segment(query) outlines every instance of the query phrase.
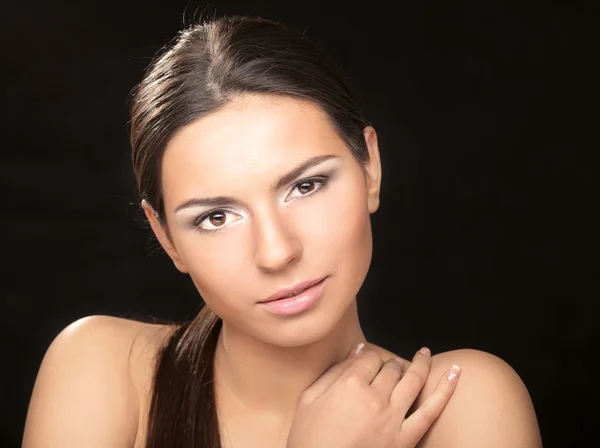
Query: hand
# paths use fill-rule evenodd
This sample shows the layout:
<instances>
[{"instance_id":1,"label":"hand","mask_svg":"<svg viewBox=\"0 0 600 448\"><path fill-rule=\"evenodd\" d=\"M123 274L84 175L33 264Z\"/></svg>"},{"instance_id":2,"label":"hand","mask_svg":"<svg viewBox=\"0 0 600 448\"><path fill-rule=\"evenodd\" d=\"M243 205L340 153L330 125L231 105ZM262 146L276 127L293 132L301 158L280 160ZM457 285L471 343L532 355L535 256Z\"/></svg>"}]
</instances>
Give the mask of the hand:
<instances>
[{"instance_id":1,"label":"hand","mask_svg":"<svg viewBox=\"0 0 600 448\"><path fill-rule=\"evenodd\" d=\"M402 364L396 358L385 362L375 350L365 350L359 354L352 356L329 369L301 395L288 437L287 448L413 448L441 413L455 390L457 377L449 381L450 370L444 373L430 397L406 419L407 414L425 383L431 367L430 355L417 352L407 370L403 372Z\"/></svg>"}]
</instances>

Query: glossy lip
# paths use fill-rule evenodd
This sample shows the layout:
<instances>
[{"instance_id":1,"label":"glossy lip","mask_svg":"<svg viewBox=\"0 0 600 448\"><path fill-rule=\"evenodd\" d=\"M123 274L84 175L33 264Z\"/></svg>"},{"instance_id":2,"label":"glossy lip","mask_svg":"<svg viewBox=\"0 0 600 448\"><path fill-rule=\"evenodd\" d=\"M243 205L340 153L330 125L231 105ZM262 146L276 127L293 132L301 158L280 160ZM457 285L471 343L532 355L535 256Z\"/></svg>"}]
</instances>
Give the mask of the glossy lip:
<instances>
[{"instance_id":1,"label":"glossy lip","mask_svg":"<svg viewBox=\"0 0 600 448\"><path fill-rule=\"evenodd\" d=\"M309 309L319 300L323 292L327 277L313 286L289 298L281 298L277 300L273 300L259 303L258 306L275 315L291 316L300 314Z\"/></svg>"},{"instance_id":2,"label":"glossy lip","mask_svg":"<svg viewBox=\"0 0 600 448\"><path fill-rule=\"evenodd\" d=\"M261 301L258 303L263 303L273 301L280 299L285 296L293 293L297 291L301 291L309 288L323 281L327 277L324 277L319 279L299 282L291 286L280 289L276 293Z\"/></svg>"}]
</instances>

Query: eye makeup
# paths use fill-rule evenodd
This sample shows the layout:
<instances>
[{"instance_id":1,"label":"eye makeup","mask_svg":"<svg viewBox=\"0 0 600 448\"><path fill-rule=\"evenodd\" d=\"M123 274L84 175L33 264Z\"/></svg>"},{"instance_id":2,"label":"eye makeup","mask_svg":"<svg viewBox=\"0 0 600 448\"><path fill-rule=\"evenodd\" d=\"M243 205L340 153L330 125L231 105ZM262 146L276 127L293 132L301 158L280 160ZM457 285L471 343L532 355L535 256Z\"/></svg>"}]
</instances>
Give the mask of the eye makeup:
<instances>
[{"instance_id":1,"label":"eye makeup","mask_svg":"<svg viewBox=\"0 0 600 448\"><path fill-rule=\"evenodd\" d=\"M317 175L319 176L314 176L300 180L293 185L291 192L297 189L304 184L316 184L319 186L308 193L297 196L293 199L303 199L310 198L324 189L328 184L331 179L331 175ZM208 211L202 214L195 219L192 225L194 232L209 233L220 231L228 226L226 224L212 229L208 229L201 227L203 222L212 216L219 215L226 215L233 212L223 208L217 208Z\"/></svg>"}]
</instances>

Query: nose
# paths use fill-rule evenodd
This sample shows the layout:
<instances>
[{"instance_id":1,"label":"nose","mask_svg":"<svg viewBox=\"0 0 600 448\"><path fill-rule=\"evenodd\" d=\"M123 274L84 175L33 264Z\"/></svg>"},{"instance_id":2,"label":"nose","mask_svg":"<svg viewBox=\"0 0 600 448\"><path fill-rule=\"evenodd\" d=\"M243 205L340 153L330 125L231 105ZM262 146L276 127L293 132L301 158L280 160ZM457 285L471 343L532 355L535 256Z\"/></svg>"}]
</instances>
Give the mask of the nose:
<instances>
[{"instance_id":1,"label":"nose","mask_svg":"<svg viewBox=\"0 0 600 448\"><path fill-rule=\"evenodd\" d=\"M266 272L274 272L279 271L294 263L301 258L303 248L299 236L291 223L280 212L272 210L263 210L265 211L255 218L255 262L258 268Z\"/></svg>"}]
</instances>

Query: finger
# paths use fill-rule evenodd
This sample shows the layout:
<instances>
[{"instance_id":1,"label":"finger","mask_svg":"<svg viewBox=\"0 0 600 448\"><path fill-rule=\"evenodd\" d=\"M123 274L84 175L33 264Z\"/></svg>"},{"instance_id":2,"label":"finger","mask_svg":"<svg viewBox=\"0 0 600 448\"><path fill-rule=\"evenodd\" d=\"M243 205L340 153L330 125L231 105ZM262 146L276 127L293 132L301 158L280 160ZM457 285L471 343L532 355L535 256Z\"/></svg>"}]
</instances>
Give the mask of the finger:
<instances>
[{"instance_id":1,"label":"finger","mask_svg":"<svg viewBox=\"0 0 600 448\"><path fill-rule=\"evenodd\" d=\"M383 366L372 382L371 386L375 393L387 402L391 399L391 395L398 382L402 377L404 370L402 361L397 358L392 358L385 362Z\"/></svg>"},{"instance_id":2,"label":"finger","mask_svg":"<svg viewBox=\"0 0 600 448\"><path fill-rule=\"evenodd\" d=\"M353 378L367 385L371 383L380 370L384 362L380 354L374 350L364 350L361 355L353 359L350 366L344 371L340 377L340 380L346 380Z\"/></svg>"},{"instance_id":3,"label":"finger","mask_svg":"<svg viewBox=\"0 0 600 448\"><path fill-rule=\"evenodd\" d=\"M428 377L431 366L431 357L428 349L424 348L416 353L411 364L404 373L402 378L393 390L390 400L391 406L395 409L394 413L402 420L418 396Z\"/></svg>"},{"instance_id":4,"label":"finger","mask_svg":"<svg viewBox=\"0 0 600 448\"><path fill-rule=\"evenodd\" d=\"M357 356L364 348L365 344L361 343L352 349L344 360L332 366L326 371L304 391L303 396L304 402L312 402L317 397L323 394L340 376L349 366L352 362L355 356Z\"/></svg>"},{"instance_id":5,"label":"finger","mask_svg":"<svg viewBox=\"0 0 600 448\"><path fill-rule=\"evenodd\" d=\"M431 395L424 401L422 405L418 408L402 423L398 437L402 440L402 446L414 446L424 435L430 427L438 418L448 403L455 390L460 372L460 367L455 365L451 369L447 370L442 376Z\"/></svg>"}]
</instances>

